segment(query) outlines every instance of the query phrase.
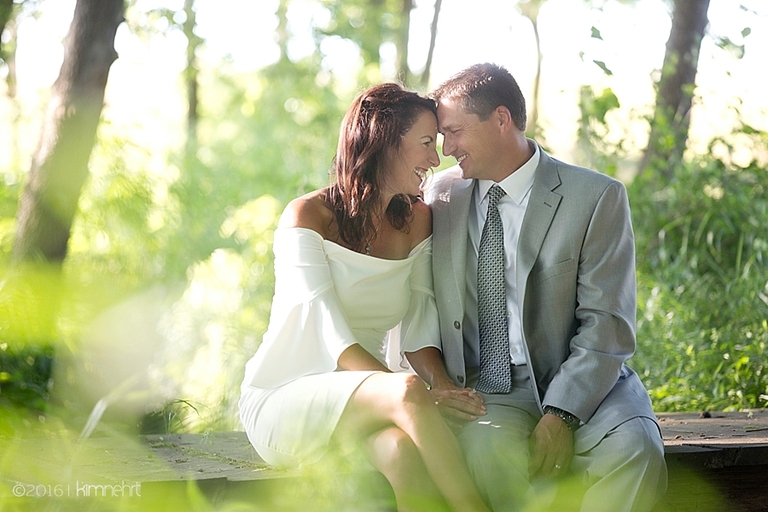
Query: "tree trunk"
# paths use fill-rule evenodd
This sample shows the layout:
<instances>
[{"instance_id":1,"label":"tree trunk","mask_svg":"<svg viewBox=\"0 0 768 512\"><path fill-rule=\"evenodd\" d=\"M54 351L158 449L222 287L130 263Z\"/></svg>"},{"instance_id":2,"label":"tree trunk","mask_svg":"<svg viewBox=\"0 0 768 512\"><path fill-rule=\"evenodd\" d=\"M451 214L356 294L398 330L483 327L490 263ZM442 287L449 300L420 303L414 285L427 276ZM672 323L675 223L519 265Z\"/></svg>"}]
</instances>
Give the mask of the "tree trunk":
<instances>
[{"instance_id":1,"label":"tree trunk","mask_svg":"<svg viewBox=\"0 0 768 512\"><path fill-rule=\"evenodd\" d=\"M8 116L11 125L10 142L9 144L11 153L11 168L14 173L19 172L21 168L20 162L19 129L21 118L21 109L17 97L17 78L16 55L18 30L17 32L18 23L16 19L13 19L5 25L5 35L6 42L0 53L0 57L5 61L6 67L6 80L7 94L10 105L10 115Z\"/></svg>"},{"instance_id":2,"label":"tree trunk","mask_svg":"<svg viewBox=\"0 0 768 512\"><path fill-rule=\"evenodd\" d=\"M410 23L410 15L413 8L413 0L402 0L401 22L396 42L397 50L397 77L404 85L408 86L410 81L411 74L408 65L408 47Z\"/></svg>"},{"instance_id":3,"label":"tree trunk","mask_svg":"<svg viewBox=\"0 0 768 512\"><path fill-rule=\"evenodd\" d=\"M435 0L435 4L434 8L433 17L430 29L430 40L426 63L425 62L425 67L421 76L421 85L424 90L428 89L435 46L436 42L438 22L442 4L442 0Z\"/></svg>"},{"instance_id":4,"label":"tree trunk","mask_svg":"<svg viewBox=\"0 0 768 512\"><path fill-rule=\"evenodd\" d=\"M7 68L6 81L8 97L14 100L17 94L16 52L17 46L17 26L15 21L11 21L5 25L6 42L0 51L0 57L5 63Z\"/></svg>"},{"instance_id":5,"label":"tree trunk","mask_svg":"<svg viewBox=\"0 0 768 512\"><path fill-rule=\"evenodd\" d=\"M540 87L542 63L543 57L541 51L540 38L538 28L538 21L537 17L531 18L532 26L534 32L537 54L537 62L536 71L534 79L533 92L530 110L530 120L527 130L532 138L537 138L540 134L539 124L538 122L540 98Z\"/></svg>"},{"instance_id":6,"label":"tree trunk","mask_svg":"<svg viewBox=\"0 0 768 512\"><path fill-rule=\"evenodd\" d=\"M280 0L277 8L276 15L278 19L278 25L276 29L276 41L278 44L280 51L280 62L288 62L288 44L290 36L288 29L288 23L287 16L289 0Z\"/></svg>"},{"instance_id":7,"label":"tree trunk","mask_svg":"<svg viewBox=\"0 0 768 512\"><path fill-rule=\"evenodd\" d=\"M522 15L530 21L533 29L537 61L536 72L534 78L532 97L530 104L530 113L526 132L533 138L537 138L540 134L538 123L540 96L540 89L541 73L543 56L541 50L541 45L538 24L538 17L542 3L547 0L529 0L529 1L518 5Z\"/></svg>"},{"instance_id":8,"label":"tree trunk","mask_svg":"<svg viewBox=\"0 0 768 512\"><path fill-rule=\"evenodd\" d=\"M666 46L665 57L658 86L656 105L648 144L637 173L649 170L656 171L668 181L672 180L676 164L681 161L687 142L691 108L701 42L708 22L707 14L710 0L675 0L672 15L672 26Z\"/></svg>"},{"instance_id":9,"label":"tree trunk","mask_svg":"<svg viewBox=\"0 0 768 512\"><path fill-rule=\"evenodd\" d=\"M59 76L53 86L50 103L43 123L41 136L20 202L17 217L17 227L14 245L14 258L18 261L31 261L40 260L59 264L65 259L70 231L81 189L88 173L88 163L95 141L109 69L117 56L114 46L115 33L123 18L124 0L78 0L70 30L65 43L65 53Z\"/></svg>"},{"instance_id":10,"label":"tree trunk","mask_svg":"<svg viewBox=\"0 0 768 512\"><path fill-rule=\"evenodd\" d=\"M201 43L200 38L195 34L196 20L196 14L194 8L194 0L185 0L184 9L186 16L182 29L184 34L187 39L187 63L185 71L185 79L187 91L188 106L187 117L187 139L186 143L187 153L188 160L194 152L197 145L198 105L198 71L196 55L197 50Z\"/></svg>"}]
</instances>

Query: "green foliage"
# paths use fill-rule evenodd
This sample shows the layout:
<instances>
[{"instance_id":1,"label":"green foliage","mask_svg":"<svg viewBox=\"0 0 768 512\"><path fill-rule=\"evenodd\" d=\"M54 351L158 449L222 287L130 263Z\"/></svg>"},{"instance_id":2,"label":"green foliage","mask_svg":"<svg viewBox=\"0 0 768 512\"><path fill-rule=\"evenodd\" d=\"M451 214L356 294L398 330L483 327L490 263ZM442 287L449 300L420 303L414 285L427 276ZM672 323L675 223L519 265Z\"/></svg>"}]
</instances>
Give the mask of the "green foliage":
<instances>
[{"instance_id":1,"label":"green foliage","mask_svg":"<svg viewBox=\"0 0 768 512\"><path fill-rule=\"evenodd\" d=\"M350 98L337 97L333 75L322 70L318 55L295 63L283 60L257 73L243 76L221 76L214 82L215 94L204 100L208 114L201 122L201 145L196 156L200 164L209 169L194 169L196 184L206 194L217 192L231 204L240 204L265 193L273 194L283 202L317 187L328 184L328 173L335 150L335 142L341 118Z\"/></svg>"},{"instance_id":2,"label":"green foliage","mask_svg":"<svg viewBox=\"0 0 768 512\"><path fill-rule=\"evenodd\" d=\"M48 409L48 405L53 365L53 351L51 346L24 345L15 343L1 342L0 347L0 410L3 416L18 409L28 409L32 411L44 412ZM3 430L0 426L0 436Z\"/></svg>"},{"instance_id":3,"label":"green foliage","mask_svg":"<svg viewBox=\"0 0 768 512\"><path fill-rule=\"evenodd\" d=\"M637 245L639 296L638 337L639 348L633 363L650 389L656 409L665 411L710 409L727 410L768 406L768 361L765 357L768 341L768 229L764 220L768 211L768 172L754 160L745 167L728 165L715 158L699 158L675 169L673 182L661 190L647 177L638 178L630 188Z\"/></svg>"},{"instance_id":4,"label":"green foliage","mask_svg":"<svg viewBox=\"0 0 768 512\"><path fill-rule=\"evenodd\" d=\"M619 164L626 156L625 143L624 139L619 138L614 142L609 139L610 131L608 121L609 114L620 107L619 99L609 87L605 89L598 95L590 86L583 86L580 91L580 107L581 115L577 132L579 154L585 166L598 170L610 176L616 176Z\"/></svg>"},{"instance_id":5,"label":"green foliage","mask_svg":"<svg viewBox=\"0 0 768 512\"><path fill-rule=\"evenodd\" d=\"M160 279L177 279L183 275L184 268L173 268L174 262L169 262L165 254L173 228L179 221L179 207L167 192L175 173L171 172L155 172L150 162L151 156L146 150L118 137L111 136L104 128L92 155L89 180L80 198L78 215L73 226L65 268L73 275L83 273L80 278L90 283L99 277L119 278L128 288L139 288L150 282Z\"/></svg>"},{"instance_id":6,"label":"green foliage","mask_svg":"<svg viewBox=\"0 0 768 512\"><path fill-rule=\"evenodd\" d=\"M323 3L330 13L330 21L326 27L318 27L317 31L318 35L337 36L354 41L360 48L364 62L378 64L380 59L379 49L383 41L392 41L396 36L401 20L396 14L401 7L402 2L391 0L387 0L372 2L368 0L354 0L350 1L324 0Z\"/></svg>"},{"instance_id":7,"label":"green foliage","mask_svg":"<svg viewBox=\"0 0 768 512\"><path fill-rule=\"evenodd\" d=\"M234 428L237 424L236 405L245 361L253 354L267 325L273 289L271 238L279 213L290 199L327 184L338 128L346 101L334 94L332 77L323 71L315 57L294 63L284 59L257 74L219 76L212 80L212 94L204 99L207 115L200 123L200 144L194 152L172 158L180 173L168 191L178 209L178 221L163 252L167 261L184 262L187 289L173 307L173 312L166 321L169 346L179 349L178 357L166 357L165 375L180 386L178 396L200 405L187 419L184 429L201 431L213 427Z\"/></svg>"},{"instance_id":8,"label":"green foliage","mask_svg":"<svg viewBox=\"0 0 768 512\"><path fill-rule=\"evenodd\" d=\"M47 411L51 388L55 341L56 337L55 313L58 308L60 279L57 271L43 268L0 265L0 437L14 430L11 419L17 415L23 418Z\"/></svg>"},{"instance_id":9,"label":"green foliage","mask_svg":"<svg viewBox=\"0 0 768 512\"><path fill-rule=\"evenodd\" d=\"M253 354L266 327L273 290L271 238L279 214L287 200L328 183L328 174L342 112L342 102L332 90L333 78L321 71L319 60L308 59L295 64L285 59L259 73L243 76L234 74L211 76L203 102L207 111L199 126L199 144L170 155L167 168L156 170L150 155L122 140L105 137L96 155L92 179L83 196L66 269L80 293L71 307L73 350L74 359L90 361L90 370L77 363L68 368L91 392L91 401L121 385L108 375L100 375L95 369L109 367L108 358L125 358L129 351L120 341L122 330L139 328L119 320L104 323L100 318L139 318L147 333L134 344L150 354L144 365L132 363L136 374L149 373L148 389L141 392L128 386L123 398L116 397L114 406L131 410L130 395L156 407L141 423L161 418L167 430L204 431L208 429L230 429L237 426L236 404L245 361ZM101 327L95 338L112 341L89 344L87 330L93 323ZM110 285L118 292L111 297L103 297ZM160 299L150 291L159 286Z\"/></svg>"},{"instance_id":10,"label":"green foliage","mask_svg":"<svg viewBox=\"0 0 768 512\"><path fill-rule=\"evenodd\" d=\"M399 46L398 40L404 27L403 8L403 0L322 0L322 4L328 10L329 18L327 25L315 27L315 37L319 50L323 48L323 39L341 38L352 42L359 48L362 65L359 76L361 82L377 82L381 80L381 49L386 44ZM396 50L403 51L403 47Z\"/></svg>"},{"instance_id":11,"label":"green foliage","mask_svg":"<svg viewBox=\"0 0 768 512\"><path fill-rule=\"evenodd\" d=\"M13 241L15 234L15 219L14 219L20 193L18 184L15 179L15 174L8 170L7 174L0 173L0 262L8 258L12 248ZM3 184L2 181L8 181L13 184Z\"/></svg>"},{"instance_id":12,"label":"green foliage","mask_svg":"<svg viewBox=\"0 0 768 512\"><path fill-rule=\"evenodd\" d=\"M104 124L90 163L91 174L82 193L64 267L54 284L35 271L23 280L0 279L0 334L27 329L25 337L51 346L57 357L55 408L64 406L78 429L96 400L105 399L110 404L103 421L113 420L135 425L160 414L167 430L204 431L211 428L230 429L237 426L236 404L245 361L253 354L266 327L273 290L271 236L283 206L292 198L327 184L340 120L349 99L336 95L333 76L322 70L318 57L295 63L285 60L257 73L204 75L206 116L200 121L198 146L169 153L168 162L118 135L110 124ZM5 259L10 253L18 186L0 187L0 241ZM5 383L2 395L17 402L28 401L18 388ZM22 369L27 356L16 358L15 365ZM31 375L22 374L29 384L37 381ZM43 372L38 377L46 382L51 377ZM45 310L42 315L19 314ZM21 347L15 340L8 346Z\"/></svg>"}]
</instances>

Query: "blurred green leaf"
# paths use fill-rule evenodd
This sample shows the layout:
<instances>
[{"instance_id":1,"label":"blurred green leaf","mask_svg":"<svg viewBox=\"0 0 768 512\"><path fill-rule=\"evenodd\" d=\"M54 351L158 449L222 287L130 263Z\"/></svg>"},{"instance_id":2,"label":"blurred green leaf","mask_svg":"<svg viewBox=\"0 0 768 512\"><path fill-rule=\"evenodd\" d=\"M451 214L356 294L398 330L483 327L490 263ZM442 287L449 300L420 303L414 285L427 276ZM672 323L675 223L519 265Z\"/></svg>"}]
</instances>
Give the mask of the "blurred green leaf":
<instances>
[{"instance_id":1,"label":"blurred green leaf","mask_svg":"<svg viewBox=\"0 0 768 512\"><path fill-rule=\"evenodd\" d=\"M603 61L593 60L594 63L603 70L604 73L609 76L613 75L613 73L607 66Z\"/></svg>"}]
</instances>

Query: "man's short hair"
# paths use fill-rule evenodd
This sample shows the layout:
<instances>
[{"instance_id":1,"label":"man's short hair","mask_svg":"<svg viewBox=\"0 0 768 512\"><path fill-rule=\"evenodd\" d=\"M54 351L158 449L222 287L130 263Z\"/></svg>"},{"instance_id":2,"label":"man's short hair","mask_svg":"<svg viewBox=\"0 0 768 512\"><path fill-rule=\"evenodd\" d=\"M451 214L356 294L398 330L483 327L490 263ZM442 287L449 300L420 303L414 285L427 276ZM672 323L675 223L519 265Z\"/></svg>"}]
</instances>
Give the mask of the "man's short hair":
<instances>
[{"instance_id":1,"label":"man's short hair","mask_svg":"<svg viewBox=\"0 0 768 512\"><path fill-rule=\"evenodd\" d=\"M498 106L504 106L510 111L513 120L518 130L525 131L527 120L525 100L515 79L504 67L490 63L483 63L474 65L456 74L441 84L431 95L438 103L444 99L448 99L459 102L468 112L476 114L481 120L486 120Z\"/></svg>"}]
</instances>

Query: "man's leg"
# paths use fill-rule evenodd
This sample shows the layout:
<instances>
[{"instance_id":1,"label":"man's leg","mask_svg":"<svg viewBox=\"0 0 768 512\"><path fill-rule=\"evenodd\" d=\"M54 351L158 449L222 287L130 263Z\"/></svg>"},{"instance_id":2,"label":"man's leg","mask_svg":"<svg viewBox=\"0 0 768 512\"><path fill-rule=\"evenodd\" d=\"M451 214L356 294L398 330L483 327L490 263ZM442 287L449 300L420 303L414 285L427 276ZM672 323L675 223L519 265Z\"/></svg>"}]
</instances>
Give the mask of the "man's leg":
<instances>
[{"instance_id":1,"label":"man's leg","mask_svg":"<svg viewBox=\"0 0 768 512\"><path fill-rule=\"evenodd\" d=\"M459 433L458 439L464 453L467 465L480 492L495 512L518 510L530 486L528 482L528 438L535 422L525 411L502 405L490 404L486 406L488 414L469 424Z\"/></svg>"},{"instance_id":2,"label":"man's leg","mask_svg":"<svg viewBox=\"0 0 768 512\"><path fill-rule=\"evenodd\" d=\"M531 487L528 478L528 439L539 418L538 410L528 376L528 369L524 367L512 367L513 390L508 394L499 395L481 393L488 414L466 425L457 436L465 456L468 467L479 490L494 512L503 512L520 510ZM474 385L477 375L470 371L468 381L470 386Z\"/></svg>"},{"instance_id":3,"label":"man's leg","mask_svg":"<svg viewBox=\"0 0 768 512\"><path fill-rule=\"evenodd\" d=\"M656 426L653 421L647 418L639 417L628 421L609 432L601 442L588 452L575 455L572 464L572 471L584 475L584 481L589 487L583 499L581 510L592 512L640 512L649 511L666 490L667 476L663 443Z\"/></svg>"}]
</instances>

